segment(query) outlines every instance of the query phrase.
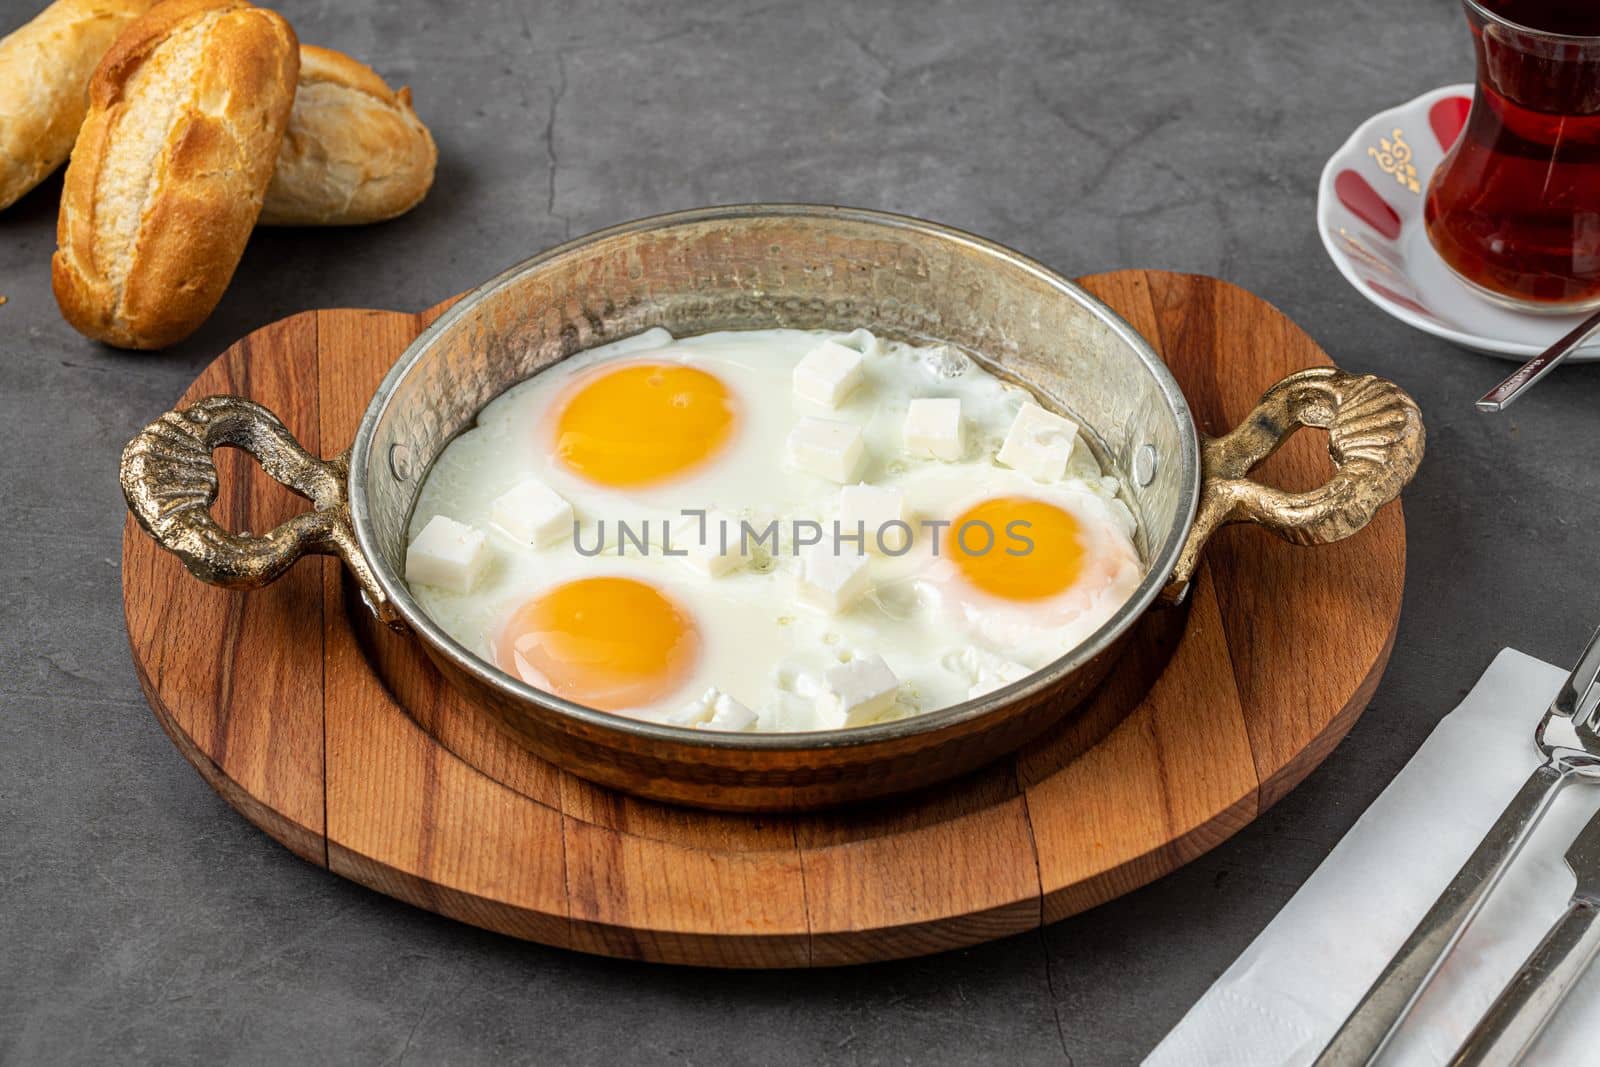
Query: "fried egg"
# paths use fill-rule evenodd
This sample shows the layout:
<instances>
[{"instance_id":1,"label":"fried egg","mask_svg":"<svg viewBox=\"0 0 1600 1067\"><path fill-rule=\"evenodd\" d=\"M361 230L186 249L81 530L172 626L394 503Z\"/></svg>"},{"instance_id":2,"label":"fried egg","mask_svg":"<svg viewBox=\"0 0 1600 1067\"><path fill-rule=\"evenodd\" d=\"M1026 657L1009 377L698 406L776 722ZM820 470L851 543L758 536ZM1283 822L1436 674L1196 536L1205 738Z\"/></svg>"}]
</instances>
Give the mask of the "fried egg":
<instances>
[{"instance_id":1,"label":"fried egg","mask_svg":"<svg viewBox=\"0 0 1600 1067\"><path fill-rule=\"evenodd\" d=\"M997 458L1033 396L952 347L884 341L867 331L729 331L682 338L656 330L577 354L501 394L440 454L425 478L411 518L412 555L430 554L410 585L424 611L474 653L537 688L604 711L710 729L811 730L888 720L956 704L1046 665L1091 635L1130 597L1143 575L1132 514L1081 439L1056 478L1046 464L1003 465ZM437 549L428 524L442 515L470 535ZM902 523L905 537L878 543L864 520ZM796 445L800 433L813 433L813 454ZM449 552L480 554L457 564Z\"/></svg>"}]
</instances>

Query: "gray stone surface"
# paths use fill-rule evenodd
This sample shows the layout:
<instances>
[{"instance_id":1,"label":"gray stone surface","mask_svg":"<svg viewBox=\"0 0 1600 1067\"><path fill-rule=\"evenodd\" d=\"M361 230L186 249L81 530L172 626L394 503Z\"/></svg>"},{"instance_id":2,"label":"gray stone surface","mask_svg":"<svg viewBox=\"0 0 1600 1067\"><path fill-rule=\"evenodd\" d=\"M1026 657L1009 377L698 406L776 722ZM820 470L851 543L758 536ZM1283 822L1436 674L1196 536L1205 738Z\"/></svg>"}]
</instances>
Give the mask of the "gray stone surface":
<instances>
[{"instance_id":1,"label":"gray stone surface","mask_svg":"<svg viewBox=\"0 0 1600 1067\"><path fill-rule=\"evenodd\" d=\"M1321 250L1311 220L1323 160L1367 114L1470 73L1466 32L1452 0L1281 0L886 3L578 2L519 5L412 0L284 1L303 39L345 49L413 88L443 155L435 192L411 217L367 230L260 233L216 315L192 341L163 355L122 354L85 342L58 318L48 287L58 180L0 217L0 575L0 1062L20 1064L154 1060L179 1063L376 1062L1129 1062L1143 1056L1284 903L1503 644L1564 662L1593 623L1594 425L1600 367L1566 369L1507 418L1479 418L1469 403L1506 370L1384 318L1344 284ZM1136 266L1212 272L1261 293L1300 321L1346 367L1391 375L1416 393L1429 420L1430 456L1406 501L1411 541L1407 607L1392 665L1369 711L1329 761L1280 805L1214 852L1141 892L1041 932L937 958L824 973L725 974L628 965L512 942L405 907L300 862L235 816L179 757L144 708L127 655L119 600L117 450L225 345L256 326L311 306L424 307L563 237L661 210L761 198L830 201L910 212L987 234L1073 274ZM0 0L0 31L22 22L40 0Z\"/></svg>"}]
</instances>

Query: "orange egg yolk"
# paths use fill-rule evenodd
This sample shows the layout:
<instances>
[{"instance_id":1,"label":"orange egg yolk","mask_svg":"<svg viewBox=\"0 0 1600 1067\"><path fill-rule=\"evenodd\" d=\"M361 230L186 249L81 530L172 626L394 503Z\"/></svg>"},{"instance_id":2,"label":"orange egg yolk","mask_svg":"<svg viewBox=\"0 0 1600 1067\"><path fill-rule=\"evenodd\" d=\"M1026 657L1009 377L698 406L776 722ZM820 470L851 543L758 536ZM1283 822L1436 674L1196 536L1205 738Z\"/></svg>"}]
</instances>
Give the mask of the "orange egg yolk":
<instances>
[{"instance_id":1,"label":"orange egg yolk","mask_svg":"<svg viewBox=\"0 0 1600 1067\"><path fill-rule=\"evenodd\" d=\"M1031 497L1005 496L982 501L961 514L951 525L948 551L962 576L979 590L1010 601L1036 601L1056 595L1076 583L1085 558L1080 526L1072 515L1058 507Z\"/></svg>"},{"instance_id":2,"label":"orange egg yolk","mask_svg":"<svg viewBox=\"0 0 1600 1067\"><path fill-rule=\"evenodd\" d=\"M555 452L563 463L576 474L599 485L618 487L646 486L683 474L715 456L732 438L738 417L729 388L717 377L700 369L674 364L645 362L622 365L583 381L558 407L555 420Z\"/></svg>"},{"instance_id":3,"label":"orange egg yolk","mask_svg":"<svg viewBox=\"0 0 1600 1067\"><path fill-rule=\"evenodd\" d=\"M500 668L539 688L590 707L613 712L648 705L672 694L685 684L699 656L700 638L692 619L681 608L653 586L627 578L597 577L576 580L554 587L520 607L507 622L497 642L496 655Z\"/></svg>"}]
</instances>

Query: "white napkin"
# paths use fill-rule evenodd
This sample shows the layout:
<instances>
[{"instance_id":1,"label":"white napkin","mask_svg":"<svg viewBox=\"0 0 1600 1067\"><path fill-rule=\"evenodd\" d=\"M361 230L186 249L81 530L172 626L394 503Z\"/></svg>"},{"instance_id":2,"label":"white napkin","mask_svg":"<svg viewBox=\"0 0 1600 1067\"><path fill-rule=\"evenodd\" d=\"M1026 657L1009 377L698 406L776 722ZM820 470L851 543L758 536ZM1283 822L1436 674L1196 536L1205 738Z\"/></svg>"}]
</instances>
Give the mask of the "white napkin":
<instances>
[{"instance_id":1,"label":"white napkin","mask_svg":"<svg viewBox=\"0 0 1600 1067\"><path fill-rule=\"evenodd\" d=\"M1277 916L1146 1059L1148 1067L1299 1065L1311 1062L1539 761L1531 733L1568 672L1507 648L1501 652L1461 705L1444 718L1423 746ZM1567 846L1600 804L1600 789L1579 783L1566 787L1385 1052L1385 1064L1428 1065L1445 1063L1564 908L1575 882L1563 859ZM1529 1064L1600 1063L1595 1026L1600 1023L1599 964L1575 988L1529 1056Z\"/></svg>"}]
</instances>

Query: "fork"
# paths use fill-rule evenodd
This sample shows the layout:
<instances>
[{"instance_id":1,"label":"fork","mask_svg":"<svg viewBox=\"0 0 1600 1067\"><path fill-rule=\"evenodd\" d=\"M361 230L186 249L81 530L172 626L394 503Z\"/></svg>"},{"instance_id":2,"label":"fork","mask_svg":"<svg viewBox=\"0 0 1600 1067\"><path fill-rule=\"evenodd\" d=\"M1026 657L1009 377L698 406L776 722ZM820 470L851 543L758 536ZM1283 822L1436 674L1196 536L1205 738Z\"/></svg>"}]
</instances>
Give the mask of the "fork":
<instances>
[{"instance_id":1,"label":"fork","mask_svg":"<svg viewBox=\"0 0 1600 1067\"><path fill-rule=\"evenodd\" d=\"M1534 741L1545 760L1527 779L1469 858L1387 965L1315 1061L1316 1067L1341 1067L1374 1063L1388 1041L1495 886L1561 788L1571 781L1600 782L1600 727L1597 723L1597 687L1600 683L1600 631L1592 634L1577 664L1550 705L1535 732Z\"/></svg>"}]
</instances>

